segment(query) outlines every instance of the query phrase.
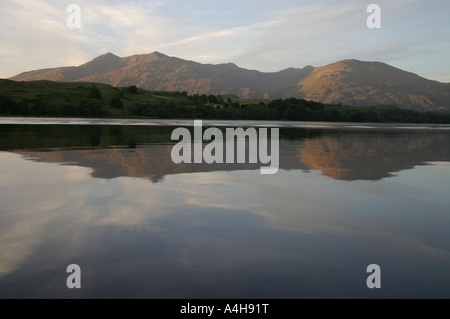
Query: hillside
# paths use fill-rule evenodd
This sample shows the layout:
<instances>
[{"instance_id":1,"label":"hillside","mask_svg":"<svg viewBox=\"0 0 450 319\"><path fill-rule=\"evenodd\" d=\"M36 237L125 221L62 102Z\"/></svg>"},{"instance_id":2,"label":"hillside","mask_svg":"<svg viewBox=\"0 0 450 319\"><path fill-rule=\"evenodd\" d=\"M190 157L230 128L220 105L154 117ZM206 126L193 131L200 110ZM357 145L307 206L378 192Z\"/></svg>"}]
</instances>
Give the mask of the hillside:
<instances>
[{"instance_id":1,"label":"hillside","mask_svg":"<svg viewBox=\"0 0 450 319\"><path fill-rule=\"evenodd\" d=\"M7 115L23 115L74 116L129 117L132 109L140 105L148 104L165 106L167 104L184 104L186 97L176 92L149 91L140 89L135 92L128 87L122 88L113 87L106 84L83 82L56 82L44 80L38 81L16 81L0 79L0 114ZM92 96L91 91L94 86L99 92L99 96Z\"/></svg>"},{"instance_id":2,"label":"hillside","mask_svg":"<svg viewBox=\"0 0 450 319\"><path fill-rule=\"evenodd\" d=\"M295 98L271 100L234 100L220 96L210 95L189 95L185 92L150 91L132 86L118 88L106 84L82 82L24 81L0 80L0 116L88 117L139 118L183 119L211 119L321 121L360 122L398 122L421 123L450 123L450 113L443 113L421 112L410 110L404 110L391 106L351 106L327 104Z\"/></svg>"},{"instance_id":3,"label":"hillside","mask_svg":"<svg viewBox=\"0 0 450 319\"><path fill-rule=\"evenodd\" d=\"M270 98L273 83L285 87L295 86L299 81L312 72L313 67L307 67L303 69L288 69L273 73L265 73L253 70L242 69L231 63L215 65L203 64L167 56L158 52L144 55L136 55L124 58L120 58L111 53L108 53L98 57L93 60L78 67L66 67L51 69L46 69L22 73L10 79L17 81L26 81L45 80L67 82L73 81L82 82L92 82L103 83L118 87L134 85L147 90L174 91L185 91L191 94L201 94L228 95L243 98Z\"/></svg>"},{"instance_id":4,"label":"hillside","mask_svg":"<svg viewBox=\"0 0 450 319\"><path fill-rule=\"evenodd\" d=\"M134 85L147 90L174 91L185 91L191 94L221 95L247 99L256 98L272 99L294 97L326 103L367 106L372 105L391 105L406 109L426 111L450 111L450 84L429 80L380 62L367 62L355 60L345 60L319 67L290 68L277 72L268 73L241 68L232 63L212 65L199 63L165 55L156 51L150 54L137 55L121 58L111 53L105 54L77 67L64 67L31 71L22 73L11 78L12 80L21 81L46 80L64 82L92 82L103 83L118 87Z\"/></svg>"},{"instance_id":5,"label":"hillside","mask_svg":"<svg viewBox=\"0 0 450 319\"><path fill-rule=\"evenodd\" d=\"M298 83L298 91L302 98L320 101L324 103L336 104L341 103L347 105L380 105L387 104L401 107L407 109L417 109L439 111L450 110L450 84L441 83L422 78L412 73L401 70L380 62L364 62L356 60L344 60L325 66L316 68L310 75Z\"/></svg>"}]
</instances>

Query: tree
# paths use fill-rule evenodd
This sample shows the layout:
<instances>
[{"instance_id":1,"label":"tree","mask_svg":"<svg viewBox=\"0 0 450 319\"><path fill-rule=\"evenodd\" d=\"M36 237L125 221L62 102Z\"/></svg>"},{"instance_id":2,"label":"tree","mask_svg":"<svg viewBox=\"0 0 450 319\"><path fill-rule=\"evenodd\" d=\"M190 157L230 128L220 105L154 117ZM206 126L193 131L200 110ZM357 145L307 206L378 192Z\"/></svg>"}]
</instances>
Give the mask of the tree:
<instances>
[{"instance_id":1,"label":"tree","mask_svg":"<svg viewBox=\"0 0 450 319\"><path fill-rule=\"evenodd\" d=\"M100 100L102 99L102 95L99 89L93 84L90 89L89 96L91 98L97 99Z\"/></svg>"},{"instance_id":2,"label":"tree","mask_svg":"<svg viewBox=\"0 0 450 319\"><path fill-rule=\"evenodd\" d=\"M218 102L218 100L216 96L214 95L209 95L208 98L208 102L213 104L217 104Z\"/></svg>"},{"instance_id":3,"label":"tree","mask_svg":"<svg viewBox=\"0 0 450 319\"><path fill-rule=\"evenodd\" d=\"M124 107L121 99L117 97L114 97L110 99L109 104L111 107L119 109L124 109Z\"/></svg>"},{"instance_id":4,"label":"tree","mask_svg":"<svg viewBox=\"0 0 450 319\"><path fill-rule=\"evenodd\" d=\"M125 98L125 95L123 91L119 89L116 93L116 95L115 93L116 97L121 98Z\"/></svg>"},{"instance_id":5,"label":"tree","mask_svg":"<svg viewBox=\"0 0 450 319\"><path fill-rule=\"evenodd\" d=\"M10 99L8 97L0 96L0 114L8 114L12 112L14 113L15 104L17 104Z\"/></svg>"},{"instance_id":6,"label":"tree","mask_svg":"<svg viewBox=\"0 0 450 319\"><path fill-rule=\"evenodd\" d=\"M40 100L37 100L33 105L33 106L31 109L32 114L35 115L48 115L49 111L49 107L48 104Z\"/></svg>"},{"instance_id":7,"label":"tree","mask_svg":"<svg viewBox=\"0 0 450 319\"><path fill-rule=\"evenodd\" d=\"M208 101L208 96L206 94L202 94L200 97L200 102L205 103L209 102Z\"/></svg>"},{"instance_id":8,"label":"tree","mask_svg":"<svg viewBox=\"0 0 450 319\"><path fill-rule=\"evenodd\" d=\"M128 87L128 91L131 93L137 93L138 90L136 85L133 85Z\"/></svg>"}]
</instances>

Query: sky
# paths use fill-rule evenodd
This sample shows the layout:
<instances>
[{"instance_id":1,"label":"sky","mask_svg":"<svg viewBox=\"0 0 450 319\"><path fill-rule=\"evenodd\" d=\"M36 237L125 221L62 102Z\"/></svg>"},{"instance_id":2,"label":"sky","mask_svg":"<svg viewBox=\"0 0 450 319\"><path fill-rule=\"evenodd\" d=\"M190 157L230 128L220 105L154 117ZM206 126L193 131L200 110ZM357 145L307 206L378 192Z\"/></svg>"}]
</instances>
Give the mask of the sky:
<instances>
[{"instance_id":1,"label":"sky","mask_svg":"<svg viewBox=\"0 0 450 319\"><path fill-rule=\"evenodd\" d=\"M0 8L0 78L6 78L25 71L53 67L80 65L104 53L111 52L121 57L158 51L164 54L198 62L215 64L232 62L243 68L274 72L290 67L321 66L344 59L356 59L366 61L380 61L427 78L450 83L450 0L345 0L341 1L261 0L231 0L227 1L205 0L157 0L153 1L97 0L2 0ZM377 4L380 9L380 28L368 28L368 4ZM71 3L80 6L80 28L68 28L67 20L73 12L67 12L67 8Z\"/></svg>"}]
</instances>

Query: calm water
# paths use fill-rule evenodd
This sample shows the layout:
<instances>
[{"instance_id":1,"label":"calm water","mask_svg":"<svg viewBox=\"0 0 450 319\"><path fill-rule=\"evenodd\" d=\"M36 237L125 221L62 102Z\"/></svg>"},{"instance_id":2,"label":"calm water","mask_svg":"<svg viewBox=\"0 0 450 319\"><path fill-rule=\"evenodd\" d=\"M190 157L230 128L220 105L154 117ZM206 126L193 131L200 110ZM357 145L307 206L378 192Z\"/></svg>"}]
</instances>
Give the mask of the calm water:
<instances>
[{"instance_id":1,"label":"calm water","mask_svg":"<svg viewBox=\"0 0 450 319\"><path fill-rule=\"evenodd\" d=\"M0 298L293 298L450 298L450 131L448 126L308 123L206 122L213 126L264 125L280 127L280 171L274 175L261 175L256 164L173 164L170 154L174 142L169 139L174 126L192 126L192 121L82 120L9 119L0 118ZM368 289L366 266L377 263L381 268L381 289ZM81 289L67 289L68 264L78 264L81 268Z\"/></svg>"}]
</instances>

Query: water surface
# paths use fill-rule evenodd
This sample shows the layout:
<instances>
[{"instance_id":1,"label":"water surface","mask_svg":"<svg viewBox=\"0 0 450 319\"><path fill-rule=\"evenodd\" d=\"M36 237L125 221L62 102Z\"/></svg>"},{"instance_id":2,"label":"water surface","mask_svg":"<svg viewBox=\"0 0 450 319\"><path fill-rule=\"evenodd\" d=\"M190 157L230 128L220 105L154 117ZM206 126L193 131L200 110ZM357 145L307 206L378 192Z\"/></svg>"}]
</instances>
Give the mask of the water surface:
<instances>
[{"instance_id":1,"label":"water surface","mask_svg":"<svg viewBox=\"0 0 450 319\"><path fill-rule=\"evenodd\" d=\"M258 164L173 164L169 154L175 142L169 139L174 126L191 126L193 121L45 119L0 118L0 298L340 298L450 298L450 147L449 126L429 125L280 122L248 122L205 121L206 126L267 126L280 128L280 171L273 175L261 175ZM82 269L82 289L66 288L66 266L77 263ZM368 289L366 267L375 263L381 266L382 289Z\"/></svg>"}]
</instances>

